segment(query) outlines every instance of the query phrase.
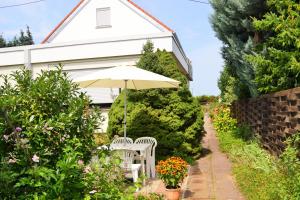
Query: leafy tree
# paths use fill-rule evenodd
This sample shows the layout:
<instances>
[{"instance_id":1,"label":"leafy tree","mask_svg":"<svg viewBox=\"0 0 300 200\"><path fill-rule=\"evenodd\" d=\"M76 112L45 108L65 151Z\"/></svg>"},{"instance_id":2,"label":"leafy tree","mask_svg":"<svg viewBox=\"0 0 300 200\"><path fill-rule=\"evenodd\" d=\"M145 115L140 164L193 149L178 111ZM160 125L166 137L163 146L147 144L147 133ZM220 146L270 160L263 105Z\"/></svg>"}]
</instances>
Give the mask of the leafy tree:
<instances>
[{"instance_id":1,"label":"leafy tree","mask_svg":"<svg viewBox=\"0 0 300 200\"><path fill-rule=\"evenodd\" d=\"M262 93L266 93L278 91L295 87L300 86L300 11L299 1L289 0L278 1L274 0L267 0L270 11L264 15L263 19L254 19L254 26L257 31L262 31L271 33L264 43L257 48L257 52L247 57L250 62L255 66L255 81L258 87L258 90Z\"/></svg>"},{"instance_id":2,"label":"leafy tree","mask_svg":"<svg viewBox=\"0 0 300 200\"><path fill-rule=\"evenodd\" d=\"M149 42L143 47L143 53L137 65L138 67L176 79L182 82L180 89L154 89L128 92L128 117L127 132L129 137L135 138L145 136L150 136L156 138L158 142L157 155L159 159L174 154L185 156L190 156L198 154L201 149L200 142L203 135L203 115L200 106L192 96L188 88L188 82L186 78L179 70L176 62L170 53L158 50L154 52L153 44ZM110 135L123 135L123 108L124 110L123 92L113 104L109 114L109 124L108 131Z\"/></svg>"},{"instance_id":3,"label":"leafy tree","mask_svg":"<svg viewBox=\"0 0 300 200\"><path fill-rule=\"evenodd\" d=\"M78 139L81 144L78 150L86 161L89 157L94 144L93 133L96 126L99 114L89 109L89 99L82 93L78 93L78 87L67 78L67 74L62 72L61 66L58 70L44 71L35 79L32 78L32 72L29 70L16 71L11 77L3 76L4 83L0 88L0 131L0 139L0 152L2 156L9 156L14 158L20 160L20 163L31 163L31 157L35 154L40 156L47 163L52 164L56 162L58 158L62 153L65 145L74 138ZM23 145L29 148L21 148L20 141L23 141ZM11 79L17 83L13 85Z\"/></svg>"},{"instance_id":4,"label":"leafy tree","mask_svg":"<svg viewBox=\"0 0 300 200\"><path fill-rule=\"evenodd\" d=\"M84 180L83 165L84 162L89 162L94 145L94 139L93 135L95 128L99 125L100 114L98 111L89 107L90 102L87 96L83 93L79 92L77 85L68 79L68 75L59 66L57 70L43 71L34 79L32 77L32 72L25 69L18 71L9 76L1 76L3 84L0 85L0 193L1 199L83 199L83 193L87 188L93 186L91 182ZM81 165L77 161L82 158Z\"/></svg>"},{"instance_id":5,"label":"leafy tree","mask_svg":"<svg viewBox=\"0 0 300 200\"><path fill-rule=\"evenodd\" d=\"M260 18L265 11L265 0L229 0L225 1L221 0L211 0L211 4L214 9L214 13L210 19L212 26L215 31L218 38L223 42L222 55L225 61L225 65L229 70L231 79L234 78L237 84L231 85L234 86L233 91L238 98L241 98L253 96L257 96L256 86L253 82L254 76L254 70L251 64L244 58L246 54L250 53L253 48L254 42L255 41L259 42L261 34L253 29L252 24L252 17ZM226 91L223 86L221 87L222 95L225 95ZM225 79L224 75L221 79Z\"/></svg>"}]
</instances>

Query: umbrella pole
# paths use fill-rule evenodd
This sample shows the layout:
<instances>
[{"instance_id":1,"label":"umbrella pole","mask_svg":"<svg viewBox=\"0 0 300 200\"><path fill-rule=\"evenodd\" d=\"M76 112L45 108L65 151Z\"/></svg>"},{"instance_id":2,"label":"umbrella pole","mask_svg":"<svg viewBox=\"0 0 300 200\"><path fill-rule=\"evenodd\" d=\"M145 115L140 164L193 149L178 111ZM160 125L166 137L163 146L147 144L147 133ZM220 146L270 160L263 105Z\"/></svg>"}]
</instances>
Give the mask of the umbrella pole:
<instances>
[{"instance_id":1,"label":"umbrella pole","mask_svg":"<svg viewBox=\"0 0 300 200\"><path fill-rule=\"evenodd\" d=\"M127 134L126 136L127 121L127 84L128 80L125 80L125 89L124 94L125 92L124 97L124 134L125 144L127 143L126 140L126 138Z\"/></svg>"}]
</instances>

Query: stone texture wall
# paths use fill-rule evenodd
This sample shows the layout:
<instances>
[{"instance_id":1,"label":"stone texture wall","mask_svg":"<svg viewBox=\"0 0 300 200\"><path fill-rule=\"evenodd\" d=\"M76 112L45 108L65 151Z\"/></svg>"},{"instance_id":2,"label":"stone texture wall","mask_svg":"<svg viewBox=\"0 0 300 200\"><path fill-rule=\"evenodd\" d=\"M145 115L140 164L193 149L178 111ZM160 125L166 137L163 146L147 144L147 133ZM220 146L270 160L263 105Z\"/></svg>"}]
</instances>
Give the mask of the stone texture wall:
<instances>
[{"instance_id":1,"label":"stone texture wall","mask_svg":"<svg viewBox=\"0 0 300 200\"><path fill-rule=\"evenodd\" d=\"M274 155L279 155L285 147L284 142L287 137L300 132L300 87L298 87L293 89L282 91L276 93L264 95L257 98L248 99L234 102L232 106L232 113L233 117L237 119L240 124L244 123L249 125L253 131L259 135L261 139L263 146L268 150Z\"/></svg>"}]
</instances>

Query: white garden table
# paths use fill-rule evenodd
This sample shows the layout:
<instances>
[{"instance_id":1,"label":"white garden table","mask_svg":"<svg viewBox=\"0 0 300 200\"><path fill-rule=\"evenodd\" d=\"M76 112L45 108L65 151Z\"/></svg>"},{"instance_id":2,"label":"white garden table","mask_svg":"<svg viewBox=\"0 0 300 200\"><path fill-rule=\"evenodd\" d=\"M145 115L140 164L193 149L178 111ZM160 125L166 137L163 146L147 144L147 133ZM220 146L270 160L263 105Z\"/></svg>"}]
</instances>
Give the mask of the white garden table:
<instances>
[{"instance_id":1,"label":"white garden table","mask_svg":"<svg viewBox=\"0 0 300 200\"><path fill-rule=\"evenodd\" d=\"M141 163L142 171L145 175L145 160L146 162L146 175L149 179L150 177L150 162L151 148L151 144L130 144L126 143L128 144L114 144L110 146L110 149L113 150L130 150L140 152L141 159Z\"/></svg>"}]
</instances>

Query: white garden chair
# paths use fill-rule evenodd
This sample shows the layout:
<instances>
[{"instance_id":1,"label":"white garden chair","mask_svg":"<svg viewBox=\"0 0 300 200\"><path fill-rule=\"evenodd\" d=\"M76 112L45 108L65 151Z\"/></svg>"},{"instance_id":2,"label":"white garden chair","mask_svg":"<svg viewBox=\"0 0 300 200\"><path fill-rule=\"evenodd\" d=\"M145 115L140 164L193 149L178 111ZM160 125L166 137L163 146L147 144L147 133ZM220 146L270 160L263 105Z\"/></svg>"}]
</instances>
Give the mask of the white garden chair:
<instances>
[{"instance_id":1,"label":"white garden chair","mask_svg":"<svg viewBox=\"0 0 300 200\"><path fill-rule=\"evenodd\" d=\"M113 140L110 146L112 150L114 146L125 144L133 144L133 140L131 138L127 137L126 138L124 137L120 137L113 139Z\"/></svg>"},{"instance_id":2,"label":"white garden chair","mask_svg":"<svg viewBox=\"0 0 300 200\"><path fill-rule=\"evenodd\" d=\"M125 170L125 172L131 172L132 174L133 182L137 182L138 180L138 171L141 170L141 164L134 164L134 157L138 155L136 151L130 150L114 150L115 154L116 152L119 157L120 155L121 163L121 168Z\"/></svg>"},{"instance_id":3,"label":"white garden chair","mask_svg":"<svg viewBox=\"0 0 300 200\"><path fill-rule=\"evenodd\" d=\"M157 142L155 138L151 137L139 137L141 138L137 138L134 143L137 144L151 144L151 147L150 158L146 160L151 160L149 161L151 162L146 164L148 165L150 164L150 170L152 179L153 177L154 179L156 175L155 168L155 149L157 145ZM140 157L138 156L134 159L139 160L140 160Z\"/></svg>"}]
</instances>

